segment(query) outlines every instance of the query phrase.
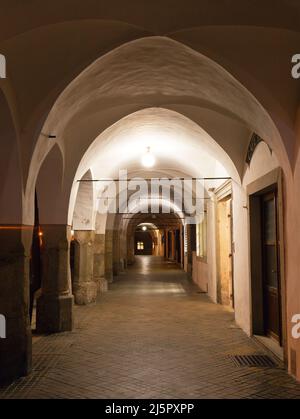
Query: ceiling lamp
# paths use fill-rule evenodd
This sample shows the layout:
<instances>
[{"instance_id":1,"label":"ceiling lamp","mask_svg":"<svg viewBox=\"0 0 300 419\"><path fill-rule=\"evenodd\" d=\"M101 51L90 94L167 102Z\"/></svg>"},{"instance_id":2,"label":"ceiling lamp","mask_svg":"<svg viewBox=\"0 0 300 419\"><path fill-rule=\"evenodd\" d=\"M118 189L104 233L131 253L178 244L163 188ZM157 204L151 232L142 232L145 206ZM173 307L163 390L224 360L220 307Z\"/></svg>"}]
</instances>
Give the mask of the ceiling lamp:
<instances>
[{"instance_id":1,"label":"ceiling lamp","mask_svg":"<svg viewBox=\"0 0 300 419\"><path fill-rule=\"evenodd\" d=\"M142 229L145 233L147 230L147 226L143 226Z\"/></svg>"},{"instance_id":2,"label":"ceiling lamp","mask_svg":"<svg viewBox=\"0 0 300 419\"><path fill-rule=\"evenodd\" d=\"M151 148L149 146L147 149L147 153L143 156L142 161L142 165L147 168L150 168L154 166L156 161L154 156L151 152Z\"/></svg>"}]
</instances>

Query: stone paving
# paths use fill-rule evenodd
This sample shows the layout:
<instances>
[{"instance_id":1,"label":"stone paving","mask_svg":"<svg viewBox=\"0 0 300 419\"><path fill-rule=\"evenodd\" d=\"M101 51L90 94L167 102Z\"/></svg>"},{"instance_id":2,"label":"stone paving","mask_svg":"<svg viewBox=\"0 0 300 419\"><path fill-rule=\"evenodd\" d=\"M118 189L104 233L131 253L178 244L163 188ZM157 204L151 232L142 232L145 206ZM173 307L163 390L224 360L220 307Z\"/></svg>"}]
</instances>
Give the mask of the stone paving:
<instances>
[{"instance_id":1,"label":"stone paving","mask_svg":"<svg viewBox=\"0 0 300 419\"><path fill-rule=\"evenodd\" d=\"M248 368L237 367L228 356L240 354L263 354L262 349L235 326L233 314L225 308L213 304L187 280L184 273L172 264L164 262L159 258L140 257L134 267L111 285L109 293L101 296L95 305L75 308L76 324L74 332L34 338L33 353L33 372L29 377L19 380L7 388L0 389L0 398L26 399L97 398L111 399L168 398L300 398L300 385L295 382L279 364L277 368Z\"/></svg>"}]
</instances>

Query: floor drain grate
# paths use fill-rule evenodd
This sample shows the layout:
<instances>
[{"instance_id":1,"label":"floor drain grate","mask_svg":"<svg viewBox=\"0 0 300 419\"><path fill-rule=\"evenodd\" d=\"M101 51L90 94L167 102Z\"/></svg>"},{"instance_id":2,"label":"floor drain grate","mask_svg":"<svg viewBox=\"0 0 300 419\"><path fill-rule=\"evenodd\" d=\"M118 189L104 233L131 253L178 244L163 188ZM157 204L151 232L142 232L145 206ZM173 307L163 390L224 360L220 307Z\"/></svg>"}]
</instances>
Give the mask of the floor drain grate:
<instances>
[{"instance_id":1,"label":"floor drain grate","mask_svg":"<svg viewBox=\"0 0 300 419\"><path fill-rule=\"evenodd\" d=\"M234 363L236 366L241 367L249 367L268 368L276 368L277 364L273 361L273 359L266 355L237 355L235 356L230 356L230 358Z\"/></svg>"}]
</instances>

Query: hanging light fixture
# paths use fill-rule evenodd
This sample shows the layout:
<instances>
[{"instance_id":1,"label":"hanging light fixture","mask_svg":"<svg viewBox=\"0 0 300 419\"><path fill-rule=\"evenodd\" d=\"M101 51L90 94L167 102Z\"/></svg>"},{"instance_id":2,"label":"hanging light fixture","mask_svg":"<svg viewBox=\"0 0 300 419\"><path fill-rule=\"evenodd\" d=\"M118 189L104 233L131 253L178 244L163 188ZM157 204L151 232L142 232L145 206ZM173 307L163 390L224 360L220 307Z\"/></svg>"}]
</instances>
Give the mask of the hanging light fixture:
<instances>
[{"instance_id":1,"label":"hanging light fixture","mask_svg":"<svg viewBox=\"0 0 300 419\"><path fill-rule=\"evenodd\" d=\"M147 230L147 226L143 226L142 229L145 233Z\"/></svg>"},{"instance_id":2,"label":"hanging light fixture","mask_svg":"<svg viewBox=\"0 0 300 419\"><path fill-rule=\"evenodd\" d=\"M143 156L142 161L142 165L147 168L150 168L154 166L156 161L154 156L151 152L151 148L149 147L147 147L147 153Z\"/></svg>"}]
</instances>

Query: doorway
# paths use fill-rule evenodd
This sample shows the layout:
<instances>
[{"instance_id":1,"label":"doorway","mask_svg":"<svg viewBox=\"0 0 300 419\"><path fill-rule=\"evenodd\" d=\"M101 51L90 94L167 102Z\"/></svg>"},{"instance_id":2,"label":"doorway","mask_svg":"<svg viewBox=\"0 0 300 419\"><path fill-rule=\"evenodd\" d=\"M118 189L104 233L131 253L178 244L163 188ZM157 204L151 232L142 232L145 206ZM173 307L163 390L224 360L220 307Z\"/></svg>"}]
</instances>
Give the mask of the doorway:
<instances>
[{"instance_id":1,"label":"doorway","mask_svg":"<svg viewBox=\"0 0 300 419\"><path fill-rule=\"evenodd\" d=\"M269 337L275 340L282 346L281 303L280 268L279 238L278 233L277 197L277 190L261 196L261 209L262 213L261 220L261 227L262 233L261 237L262 243L262 269L263 291L263 314L264 332L265 336Z\"/></svg>"},{"instance_id":2,"label":"doorway","mask_svg":"<svg viewBox=\"0 0 300 419\"><path fill-rule=\"evenodd\" d=\"M168 258L169 260L173 260L174 259L173 250L173 231L168 231Z\"/></svg>"},{"instance_id":3,"label":"doorway","mask_svg":"<svg viewBox=\"0 0 300 419\"><path fill-rule=\"evenodd\" d=\"M135 234L135 255L148 255L148 256L153 254L153 239L151 234L147 231L137 231Z\"/></svg>"},{"instance_id":4,"label":"doorway","mask_svg":"<svg viewBox=\"0 0 300 419\"><path fill-rule=\"evenodd\" d=\"M38 204L37 193L35 193L35 222L33 230L32 243L29 268L30 286L29 292L30 296L29 312L30 320L33 329L35 328L36 320L35 306L36 306L37 293L41 290L42 282L42 265L41 256L42 238L42 234L40 229L39 218L39 211Z\"/></svg>"},{"instance_id":5,"label":"doorway","mask_svg":"<svg viewBox=\"0 0 300 419\"><path fill-rule=\"evenodd\" d=\"M217 299L218 303L228 307L234 308L234 298L233 275L232 238L232 199L230 195L217 202Z\"/></svg>"},{"instance_id":6,"label":"doorway","mask_svg":"<svg viewBox=\"0 0 300 419\"><path fill-rule=\"evenodd\" d=\"M266 345L272 347L283 358L285 346L285 338L286 334L283 327L284 321L284 300L283 296L285 292L282 269L283 255L281 244L282 231L283 227L282 200L281 184L277 181L272 184L254 193L249 195L250 225L251 273L252 315L252 322L253 334L261 338ZM275 176L281 178L278 174L274 173L273 176L269 176L270 179ZM252 185L250 189L253 189L259 185Z\"/></svg>"},{"instance_id":7,"label":"doorway","mask_svg":"<svg viewBox=\"0 0 300 419\"><path fill-rule=\"evenodd\" d=\"M74 295L74 288L76 269L76 257L79 255L76 255L76 250L77 252L79 248L79 244L73 236L70 245L70 266L71 276L72 292Z\"/></svg>"},{"instance_id":8,"label":"doorway","mask_svg":"<svg viewBox=\"0 0 300 419\"><path fill-rule=\"evenodd\" d=\"M181 234L180 229L177 229L175 233L176 251L176 260L179 265L181 265L182 261L181 243Z\"/></svg>"}]
</instances>

